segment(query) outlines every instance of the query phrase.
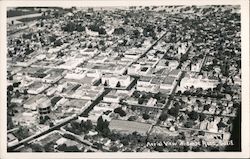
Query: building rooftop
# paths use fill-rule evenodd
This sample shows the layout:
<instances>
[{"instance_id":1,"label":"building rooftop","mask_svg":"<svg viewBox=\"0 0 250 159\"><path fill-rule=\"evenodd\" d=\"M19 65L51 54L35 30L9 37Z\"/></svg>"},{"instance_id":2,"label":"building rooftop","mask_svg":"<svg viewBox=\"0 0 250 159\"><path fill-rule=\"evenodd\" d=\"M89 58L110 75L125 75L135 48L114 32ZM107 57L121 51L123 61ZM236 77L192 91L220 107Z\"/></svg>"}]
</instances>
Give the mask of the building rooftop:
<instances>
[{"instance_id":1,"label":"building rooftop","mask_svg":"<svg viewBox=\"0 0 250 159\"><path fill-rule=\"evenodd\" d=\"M167 84L172 85L175 79L175 77L168 76L163 80L163 84Z\"/></svg>"},{"instance_id":2,"label":"building rooftop","mask_svg":"<svg viewBox=\"0 0 250 159\"><path fill-rule=\"evenodd\" d=\"M67 106L71 107L80 108L84 107L89 101L90 100L76 99L72 99L70 100L69 100L64 104L67 108Z\"/></svg>"},{"instance_id":3,"label":"building rooftop","mask_svg":"<svg viewBox=\"0 0 250 159\"><path fill-rule=\"evenodd\" d=\"M45 95L41 94L39 94L35 96L32 96L24 103L28 105L35 103L36 101L37 103L44 100L47 100Z\"/></svg>"},{"instance_id":4,"label":"building rooftop","mask_svg":"<svg viewBox=\"0 0 250 159\"><path fill-rule=\"evenodd\" d=\"M182 71L179 69L174 69L170 71L169 74L171 76L176 76Z\"/></svg>"},{"instance_id":5,"label":"building rooftop","mask_svg":"<svg viewBox=\"0 0 250 159\"><path fill-rule=\"evenodd\" d=\"M139 80L140 81L146 82L150 82L152 78L153 77L145 76L141 76Z\"/></svg>"},{"instance_id":6,"label":"building rooftop","mask_svg":"<svg viewBox=\"0 0 250 159\"><path fill-rule=\"evenodd\" d=\"M163 78L159 77L153 77L151 81L152 84L160 84L163 80Z\"/></svg>"},{"instance_id":7,"label":"building rooftop","mask_svg":"<svg viewBox=\"0 0 250 159\"><path fill-rule=\"evenodd\" d=\"M7 141L9 142L13 141L17 139L12 133L8 133L7 136Z\"/></svg>"}]
</instances>

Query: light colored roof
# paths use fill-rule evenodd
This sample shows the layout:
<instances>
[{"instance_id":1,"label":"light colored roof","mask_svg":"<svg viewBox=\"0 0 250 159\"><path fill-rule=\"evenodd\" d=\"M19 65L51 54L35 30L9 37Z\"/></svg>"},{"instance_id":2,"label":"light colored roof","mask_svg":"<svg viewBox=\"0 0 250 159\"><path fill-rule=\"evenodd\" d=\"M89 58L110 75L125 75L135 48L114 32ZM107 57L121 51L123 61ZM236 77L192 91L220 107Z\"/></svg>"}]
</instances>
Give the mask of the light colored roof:
<instances>
[{"instance_id":1,"label":"light colored roof","mask_svg":"<svg viewBox=\"0 0 250 159\"><path fill-rule=\"evenodd\" d=\"M169 74L170 75L178 75L180 71L181 73L181 70L179 69L174 69L170 71Z\"/></svg>"},{"instance_id":2,"label":"light colored roof","mask_svg":"<svg viewBox=\"0 0 250 159\"><path fill-rule=\"evenodd\" d=\"M163 82L163 84L172 84L174 82L175 78L173 77L169 76L165 78Z\"/></svg>"},{"instance_id":3,"label":"light colored roof","mask_svg":"<svg viewBox=\"0 0 250 159\"><path fill-rule=\"evenodd\" d=\"M29 104L33 104L33 103L38 101L42 99L44 97L46 97L42 94L38 94L38 95L30 97L25 103L26 104L31 105Z\"/></svg>"},{"instance_id":4,"label":"light colored roof","mask_svg":"<svg viewBox=\"0 0 250 159\"><path fill-rule=\"evenodd\" d=\"M140 81L149 82L152 78L153 77L141 76L139 80Z\"/></svg>"},{"instance_id":5,"label":"light colored roof","mask_svg":"<svg viewBox=\"0 0 250 159\"><path fill-rule=\"evenodd\" d=\"M152 81L151 82L151 83L156 84L160 84L162 80L162 78L158 77L153 77Z\"/></svg>"},{"instance_id":6,"label":"light colored roof","mask_svg":"<svg viewBox=\"0 0 250 159\"><path fill-rule=\"evenodd\" d=\"M82 100L78 99L71 99L73 100L69 100L65 105L66 106L76 107L80 108L85 106L88 101L89 100L84 100L80 99Z\"/></svg>"},{"instance_id":7,"label":"light colored roof","mask_svg":"<svg viewBox=\"0 0 250 159\"><path fill-rule=\"evenodd\" d=\"M42 101L38 106L38 108L42 108L41 109L50 107L51 105L50 99L49 98L45 96L46 97L43 97Z\"/></svg>"},{"instance_id":8,"label":"light colored roof","mask_svg":"<svg viewBox=\"0 0 250 159\"><path fill-rule=\"evenodd\" d=\"M8 132L7 137L8 142L18 139L11 133L9 133Z\"/></svg>"}]
</instances>

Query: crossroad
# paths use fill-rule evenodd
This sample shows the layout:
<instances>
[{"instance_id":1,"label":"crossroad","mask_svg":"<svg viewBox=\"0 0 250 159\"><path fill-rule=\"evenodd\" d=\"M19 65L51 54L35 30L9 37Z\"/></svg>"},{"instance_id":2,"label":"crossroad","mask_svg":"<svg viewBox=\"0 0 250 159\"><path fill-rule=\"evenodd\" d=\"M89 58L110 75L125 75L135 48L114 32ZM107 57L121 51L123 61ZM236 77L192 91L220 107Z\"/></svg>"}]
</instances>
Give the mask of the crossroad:
<instances>
[{"instance_id":1,"label":"crossroad","mask_svg":"<svg viewBox=\"0 0 250 159\"><path fill-rule=\"evenodd\" d=\"M13 151L19 147L34 140L38 138L55 130L57 130L61 127L65 125L78 118L78 116L84 116L88 115L88 114L93 108L96 105L101 101L104 96L108 94L111 90L110 88L105 88L105 90L98 98L93 101L92 102L89 107L88 107L81 112L80 112L69 117L65 120L62 122L55 125L51 127L47 130L45 130L37 134L31 136L22 140L16 144L8 147L7 150L9 151ZM171 35L169 34L171 33L165 32L162 36L155 41L143 54L141 54L139 58L134 61L134 62L138 61L138 60L146 55L161 39L167 35ZM131 64L132 66L132 63Z\"/></svg>"}]
</instances>

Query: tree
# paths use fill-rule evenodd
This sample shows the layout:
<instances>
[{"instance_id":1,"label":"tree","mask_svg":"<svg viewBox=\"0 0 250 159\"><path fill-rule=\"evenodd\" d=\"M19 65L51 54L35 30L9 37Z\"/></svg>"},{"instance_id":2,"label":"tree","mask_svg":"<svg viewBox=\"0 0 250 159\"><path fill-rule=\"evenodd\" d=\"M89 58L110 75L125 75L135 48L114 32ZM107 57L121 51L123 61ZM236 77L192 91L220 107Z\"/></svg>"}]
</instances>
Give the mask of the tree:
<instances>
[{"instance_id":1,"label":"tree","mask_svg":"<svg viewBox=\"0 0 250 159\"><path fill-rule=\"evenodd\" d=\"M200 135L204 136L205 134L205 132L203 131L199 131L199 135Z\"/></svg>"},{"instance_id":2,"label":"tree","mask_svg":"<svg viewBox=\"0 0 250 159\"><path fill-rule=\"evenodd\" d=\"M162 29L159 25L157 28L157 32L161 32L162 30Z\"/></svg>"},{"instance_id":3,"label":"tree","mask_svg":"<svg viewBox=\"0 0 250 159\"><path fill-rule=\"evenodd\" d=\"M206 119L206 115L202 113L199 115L199 121L201 122L205 120Z\"/></svg>"},{"instance_id":4,"label":"tree","mask_svg":"<svg viewBox=\"0 0 250 159\"><path fill-rule=\"evenodd\" d=\"M139 38L139 37L141 33L137 30L133 30L133 37L135 38Z\"/></svg>"},{"instance_id":5,"label":"tree","mask_svg":"<svg viewBox=\"0 0 250 159\"><path fill-rule=\"evenodd\" d=\"M150 36L154 38L156 35L156 33L154 31L154 27L151 25L147 25L143 30L143 32L142 32L145 37L149 37Z\"/></svg>"},{"instance_id":6,"label":"tree","mask_svg":"<svg viewBox=\"0 0 250 159\"><path fill-rule=\"evenodd\" d=\"M77 24L75 29L77 32L81 32L85 31L85 27L80 24Z\"/></svg>"},{"instance_id":7,"label":"tree","mask_svg":"<svg viewBox=\"0 0 250 159\"><path fill-rule=\"evenodd\" d=\"M170 115L171 115L175 117L177 117L179 113L179 108L177 107L171 107L173 108L169 109L169 111L168 111Z\"/></svg>"},{"instance_id":8,"label":"tree","mask_svg":"<svg viewBox=\"0 0 250 159\"><path fill-rule=\"evenodd\" d=\"M14 123L13 125L12 117L9 115L7 115L7 130L14 128Z\"/></svg>"},{"instance_id":9,"label":"tree","mask_svg":"<svg viewBox=\"0 0 250 159\"><path fill-rule=\"evenodd\" d=\"M80 152L80 151L76 145L72 146L70 146L66 147L65 153L66 152Z\"/></svg>"},{"instance_id":10,"label":"tree","mask_svg":"<svg viewBox=\"0 0 250 159\"><path fill-rule=\"evenodd\" d=\"M115 107L114 112L117 113L122 117L126 116L126 112L120 107L117 108L116 109Z\"/></svg>"},{"instance_id":11,"label":"tree","mask_svg":"<svg viewBox=\"0 0 250 159\"><path fill-rule=\"evenodd\" d=\"M91 120L87 120L85 126L85 127L87 130L91 130L93 127L92 121Z\"/></svg>"},{"instance_id":12,"label":"tree","mask_svg":"<svg viewBox=\"0 0 250 159\"><path fill-rule=\"evenodd\" d=\"M50 119L50 117L46 115L44 118L45 120L46 121Z\"/></svg>"},{"instance_id":13,"label":"tree","mask_svg":"<svg viewBox=\"0 0 250 159\"><path fill-rule=\"evenodd\" d=\"M139 93L141 92L135 91L134 90L133 95L137 98L139 98L141 94Z\"/></svg>"},{"instance_id":14,"label":"tree","mask_svg":"<svg viewBox=\"0 0 250 159\"><path fill-rule=\"evenodd\" d=\"M164 104L165 104L166 100L166 98L162 98L157 102Z\"/></svg>"},{"instance_id":15,"label":"tree","mask_svg":"<svg viewBox=\"0 0 250 159\"><path fill-rule=\"evenodd\" d=\"M82 129L80 125L81 124L76 121L72 121L70 122L71 128L72 129L68 130L79 135L80 134L81 134Z\"/></svg>"},{"instance_id":16,"label":"tree","mask_svg":"<svg viewBox=\"0 0 250 159\"><path fill-rule=\"evenodd\" d=\"M98 142L94 142L93 145L98 149L102 149L103 145L103 144Z\"/></svg>"},{"instance_id":17,"label":"tree","mask_svg":"<svg viewBox=\"0 0 250 159\"><path fill-rule=\"evenodd\" d=\"M109 127L109 122L105 120L104 122L102 116L100 116L97 121L96 131L97 130L99 132L105 137L109 136L110 132L109 128L108 125Z\"/></svg>"},{"instance_id":18,"label":"tree","mask_svg":"<svg viewBox=\"0 0 250 159\"><path fill-rule=\"evenodd\" d=\"M110 132L111 133L109 128L107 127L106 127L102 130L101 134L102 132L103 137L107 137L110 136ZM106 120L105 123L108 123Z\"/></svg>"},{"instance_id":19,"label":"tree","mask_svg":"<svg viewBox=\"0 0 250 159\"><path fill-rule=\"evenodd\" d=\"M221 72L223 76L228 77L229 75L229 63L227 62L225 62L221 65L220 70L221 68Z\"/></svg>"},{"instance_id":20,"label":"tree","mask_svg":"<svg viewBox=\"0 0 250 159\"><path fill-rule=\"evenodd\" d=\"M105 44L104 40L100 40L99 43L101 45L105 45Z\"/></svg>"},{"instance_id":21,"label":"tree","mask_svg":"<svg viewBox=\"0 0 250 159\"><path fill-rule=\"evenodd\" d=\"M39 124L44 124L45 122L44 118L42 117L44 116L40 116L39 119Z\"/></svg>"},{"instance_id":22,"label":"tree","mask_svg":"<svg viewBox=\"0 0 250 159\"><path fill-rule=\"evenodd\" d=\"M50 122L49 125L51 127L55 126L54 125L53 122Z\"/></svg>"},{"instance_id":23,"label":"tree","mask_svg":"<svg viewBox=\"0 0 250 159\"><path fill-rule=\"evenodd\" d=\"M159 118L160 121L164 121L168 118L168 114L166 113L162 113Z\"/></svg>"},{"instance_id":24,"label":"tree","mask_svg":"<svg viewBox=\"0 0 250 159\"><path fill-rule=\"evenodd\" d=\"M66 133L62 135L63 137L68 139L75 140L75 137L72 135L67 133L66 135Z\"/></svg>"},{"instance_id":25,"label":"tree","mask_svg":"<svg viewBox=\"0 0 250 159\"><path fill-rule=\"evenodd\" d=\"M145 99L141 97L139 98L138 99L138 104L143 104L144 100Z\"/></svg>"},{"instance_id":26,"label":"tree","mask_svg":"<svg viewBox=\"0 0 250 159\"><path fill-rule=\"evenodd\" d=\"M31 144L30 146L33 152L43 152L44 151L43 147L39 144L33 143L35 144Z\"/></svg>"},{"instance_id":27,"label":"tree","mask_svg":"<svg viewBox=\"0 0 250 159\"><path fill-rule=\"evenodd\" d=\"M15 91L15 95L17 98L20 97L20 92L21 91L17 90Z\"/></svg>"},{"instance_id":28,"label":"tree","mask_svg":"<svg viewBox=\"0 0 250 159\"><path fill-rule=\"evenodd\" d=\"M107 81L105 79L104 86L108 86Z\"/></svg>"},{"instance_id":29,"label":"tree","mask_svg":"<svg viewBox=\"0 0 250 159\"><path fill-rule=\"evenodd\" d=\"M59 39L54 42L54 46L60 46L64 43Z\"/></svg>"},{"instance_id":30,"label":"tree","mask_svg":"<svg viewBox=\"0 0 250 159\"><path fill-rule=\"evenodd\" d=\"M121 87L120 81L119 80L116 86L117 87Z\"/></svg>"},{"instance_id":31,"label":"tree","mask_svg":"<svg viewBox=\"0 0 250 159\"><path fill-rule=\"evenodd\" d=\"M187 128L192 128L194 124L195 123L191 120L188 121L183 125Z\"/></svg>"},{"instance_id":32,"label":"tree","mask_svg":"<svg viewBox=\"0 0 250 159\"><path fill-rule=\"evenodd\" d=\"M131 109L133 111L137 110L136 109L136 106L133 106L132 104Z\"/></svg>"},{"instance_id":33,"label":"tree","mask_svg":"<svg viewBox=\"0 0 250 159\"><path fill-rule=\"evenodd\" d=\"M224 128L228 126L222 121L220 121L217 125L219 129L222 128Z\"/></svg>"},{"instance_id":34,"label":"tree","mask_svg":"<svg viewBox=\"0 0 250 159\"><path fill-rule=\"evenodd\" d=\"M117 152L119 150L117 146L111 146L110 149L112 152Z\"/></svg>"},{"instance_id":35,"label":"tree","mask_svg":"<svg viewBox=\"0 0 250 159\"><path fill-rule=\"evenodd\" d=\"M155 99L160 100L161 96L162 98L162 94L163 93L159 92L158 93L154 95L154 97Z\"/></svg>"},{"instance_id":36,"label":"tree","mask_svg":"<svg viewBox=\"0 0 250 159\"><path fill-rule=\"evenodd\" d=\"M46 144L45 143L44 148L45 152L53 152L54 150L54 146L52 142L50 142Z\"/></svg>"},{"instance_id":37,"label":"tree","mask_svg":"<svg viewBox=\"0 0 250 159\"><path fill-rule=\"evenodd\" d=\"M8 80L12 81L13 80L13 76L9 76ZM11 57L13 57L12 55Z\"/></svg>"},{"instance_id":38,"label":"tree","mask_svg":"<svg viewBox=\"0 0 250 159\"><path fill-rule=\"evenodd\" d=\"M98 32L100 32L98 33L103 35L106 34L106 30L104 28L100 28Z\"/></svg>"},{"instance_id":39,"label":"tree","mask_svg":"<svg viewBox=\"0 0 250 159\"><path fill-rule=\"evenodd\" d=\"M197 112L193 111L188 114L188 115L191 120L197 120L199 116Z\"/></svg>"},{"instance_id":40,"label":"tree","mask_svg":"<svg viewBox=\"0 0 250 159\"><path fill-rule=\"evenodd\" d=\"M121 142L124 146L128 146L129 144L129 142L127 138L123 138L121 141Z\"/></svg>"},{"instance_id":41,"label":"tree","mask_svg":"<svg viewBox=\"0 0 250 159\"><path fill-rule=\"evenodd\" d=\"M18 45L22 43L21 40L17 39L16 44Z\"/></svg>"},{"instance_id":42,"label":"tree","mask_svg":"<svg viewBox=\"0 0 250 159\"><path fill-rule=\"evenodd\" d=\"M125 33L125 29L121 27L119 28L115 28L113 34L120 35Z\"/></svg>"},{"instance_id":43,"label":"tree","mask_svg":"<svg viewBox=\"0 0 250 159\"><path fill-rule=\"evenodd\" d=\"M56 41L56 38L58 38L54 35L50 36L49 35L49 39L51 43Z\"/></svg>"},{"instance_id":44,"label":"tree","mask_svg":"<svg viewBox=\"0 0 250 159\"><path fill-rule=\"evenodd\" d=\"M73 32L75 30L75 26L74 23L70 22L68 23L60 29L64 30L62 31L69 32Z\"/></svg>"},{"instance_id":45,"label":"tree","mask_svg":"<svg viewBox=\"0 0 250 159\"><path fill-rule=\"evenodd\" d=\"M209 104L205 104L207 105L204 105L203 110L205 111L206 109L208 112L211 106Z\"/></svg>"},{"instance_id":46,"label":"tree","mask_svg":"<svg viewBox=\"0 0 250 159\"><path fill-rule=\"evenodd\" d=\"M169 66L169 61L166 61L165 64L167 66Z\"/></svg>"},{"instance_id":47,"label":"tree","mask_svg":"<svg viewBox=\"0 0 250 159\"><path fill-rule=\"evenodd\" d=\"M19 83L18 82L14 82L13 85L13 87L18 87L19 85Z\"/></svg>"},{"instance_id":48,"label":"tree","mask_svg":"<svg viewBox=\"0 0 250 159\"><path fill-rule=\"evenodd\" d=\"M135 116L130 116L128 119L128 121L134 121L138 118Z\"/></svg>"},{"instance_id":49,"label":"tree","mask_svg":"<svg viewBox=\"0 0 250 159\"><path fill-rule=\"evenodd\" d=\"M61 145L58 145L57 149L60 151L64 151L68 148L67 147L65 143Z\"/></svg>"},{"instance_id":50,"label":"tree","mask_svg":"<svg viewBox=\"0 0 250 159\"><path fill-rule=\"evenodd\" d=\"M14 108L18 105L15 103L10 103L6 106L8 106L8 114L12 116L14 116Z\"/></svg>"},{"instance_id":51,"label":"tree","mask_svg":"<svg viewBox=\"0 0 250 159\"><path fill-rule=\"evenodd\" d=\"M103 127L103 123L104 123L102 116L100 116L97 121L97 124L96 129L100 131L102 131Z\"/></svg>"},{"instance_id":52,"label":"tree","mask_svg":"<svg viewBox=\"0 0 250 159\"><path fill-rule=\"evenodd\" d=\"M149 115L144 113L143 115L143 119L146 120L147 120L151 117Z\"/></svg>"},{"instance_id":53,"label":"tree","mask_svg":"<svg viewBox=\"0 0 250 159\"><path fill-rule=\"evenodd\" d=\"M19 139L17 140L21 140L27 138L29 135L29 129L27 127L21 126L19 128L15 133L15 136Z\"/></svg>"},{"instance_id":54,"label":"tree","mask_svg":"<svg viewBox=\"0 0 250 159\"><path fill-rule=\"evenodd\" d=\"M180 96L182 93L179 89L176 94L176 95Z\"/></svg>"},{"instance_id":55,"label":"tree","mask_svg":"<svg viewBox=\"0 0 250 159\"><path fill-rule=\"evenodd\" d=\"M7 88L8 91L13 91L13 86L11 85L10 84Z\"/></svg>"},{"instance_id":56,"label":"tree","mask_svg":"<svg viewBox=\"0 0 250 159\"><path fill-rule=\"evenodd\" d=\"M164 152L164 147L162 146L156 146L154 149L155 151L160 152Z\"/></svg>"}]
</instances>

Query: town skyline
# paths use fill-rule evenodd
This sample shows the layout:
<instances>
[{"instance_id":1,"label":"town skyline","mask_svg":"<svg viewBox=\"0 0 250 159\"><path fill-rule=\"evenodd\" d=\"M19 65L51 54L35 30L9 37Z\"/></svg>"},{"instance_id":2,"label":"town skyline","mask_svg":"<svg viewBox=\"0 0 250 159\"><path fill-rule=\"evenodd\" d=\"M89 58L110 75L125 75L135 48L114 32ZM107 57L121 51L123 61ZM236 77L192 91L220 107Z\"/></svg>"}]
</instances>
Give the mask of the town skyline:
<instances>
[{"instance_id":1,"label":"town skyline","mask_svg":"<svg viewBox=\"0 0 250 159\"><path fill-rule=\"evenodd\" d=\"M82 8L74 7L67 8L55 7L20 7L8 9L7 34L8 49L7 62L8 85L7 89L8 129L8 152L186 152L241 151L241 42L240 7L236 5L206 5L202 6L190 5L180 5L176 6L138 6L102 8L97 10L93 7Z\"/></svg>"}]
</instances>

